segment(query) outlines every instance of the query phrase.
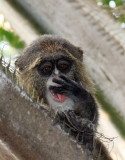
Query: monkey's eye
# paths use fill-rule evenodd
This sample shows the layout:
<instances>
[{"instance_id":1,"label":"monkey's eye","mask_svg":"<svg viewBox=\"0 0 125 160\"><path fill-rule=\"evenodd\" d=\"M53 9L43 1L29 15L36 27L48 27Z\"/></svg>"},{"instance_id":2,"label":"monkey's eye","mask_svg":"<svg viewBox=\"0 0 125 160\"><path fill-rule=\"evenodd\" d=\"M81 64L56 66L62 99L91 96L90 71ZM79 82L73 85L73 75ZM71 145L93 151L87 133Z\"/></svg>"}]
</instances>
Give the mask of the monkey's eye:
<instances>
[{"instance_id":1,"label":"monkey's eye","mask_svg":"<svg viewBox=\"0 0 125 160\"><path fill-rule=\"evenodd\" d=\"M68 70L70 67L70 62L65 60L59 60L57 64L57 68L61 71L63 72L64 70L64 72Z\"/></svg>"},{"instance_id":2,"label":"monkey's eye","mask_svg":"<svg viewBox=\"0 0 125 160\"><path fill-rule=\"evenodd\" d=\"M51 66L47 66L43 68L42 71L42 72L47 73L51 71Z\"/></svg>"},{"instance_id":3,"label":"monkey's eye","mask_svg":"<svg viewBox=\"0 0 125 160\"><path fill-rule=\"evenodd\" d=\"M65 64L61 64L57 67L61 70L65 70L67 67L67 65Z\"/></svg>"},{"instance_id":4,"label":"monkey's eye","mask_svg":"<svg viewBox=\"0 0 125 160\"><path fill-rule=\"evenodd\" d=\"M45 75L51 74L52 70L52 64L49 62L47 62L41 65L40 66L38 69L39 72L43 74L47 74Z\"/></svg>"}]
</instances>

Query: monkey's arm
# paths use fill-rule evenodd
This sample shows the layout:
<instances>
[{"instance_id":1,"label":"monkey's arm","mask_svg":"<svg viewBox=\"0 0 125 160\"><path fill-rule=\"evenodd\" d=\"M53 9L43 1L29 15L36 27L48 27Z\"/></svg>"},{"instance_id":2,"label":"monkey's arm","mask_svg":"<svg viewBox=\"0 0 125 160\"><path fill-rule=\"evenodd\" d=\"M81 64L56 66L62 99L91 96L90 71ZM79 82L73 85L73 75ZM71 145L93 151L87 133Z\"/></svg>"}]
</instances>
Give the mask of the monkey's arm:
<instances>
[{"instance_id":1,"label":"monkey's arm","mask_svg":"<svg viewBox=\"0 0 125 160\"><path fill-rule=\"evenodd\" d=\"M53 83L54 82L60 85L58 86L50 86L50 89L55 93L63 94L73 99L76 105L75 106L74 110L69 110L64 112L64 113L60 114L60 117L65 119L68 120L68 121L72 128L73 128L76 130L77 130L78 135L81 134L83 139L82 142L84 145L88 145L88 148L91 152L93 149L93 137L96 130L97 123L98 117L98 113L96 104L93 97L92 98L91 94L86 91L83 87L81 83L77 77L75 77L75 81L71 80L64 76L60 76L61 79L53 79ZM79 138L78 136L78 140L79 142ZM65 113L65 117L64 115Z\"/></svg>"},{"instance_id":2,"label":"monkey's arm","mask_svg":"<svg viewBox=\"0 0 125 160\"><path fill-rule=\"evenodd\" d=\"M50 89L55 93L63 94L69 97L74 100L75 104L74 113L69 111L67 113L74 126L76 125L80 130L82 129L84 125L88 124L89 122L96 125L97 123L98 116L97 107L94 99L91 95L90 93L89 93L85 90L77 76L75 77L75 81L72 80L62 75L59 77L62 79L53 79L53 82L59 84L59 86L50 86ZM75 117L75 121L74 119Z\"/></svg>"}]
</instances>

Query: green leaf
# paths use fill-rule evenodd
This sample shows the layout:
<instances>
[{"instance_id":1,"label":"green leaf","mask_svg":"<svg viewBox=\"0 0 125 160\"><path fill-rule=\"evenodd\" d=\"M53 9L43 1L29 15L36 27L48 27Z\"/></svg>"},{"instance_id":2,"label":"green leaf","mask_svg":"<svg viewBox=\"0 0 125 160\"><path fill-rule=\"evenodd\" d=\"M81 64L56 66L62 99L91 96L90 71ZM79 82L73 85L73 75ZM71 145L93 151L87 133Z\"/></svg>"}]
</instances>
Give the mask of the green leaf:
<instances>
[{"instance_id":1,"label":"green leaf","mask_svg":"<svg viewBox=\"0 0 125 160\"><path fill-rule=\"evenodd\" d=\"M18 35L16 35L12 32L7 31L2 28L0 28L0 41L8 41L12 47L16 48L17 49L23 49L25 45L26 44L22 41L20 39Z\"/></svg>"}]
</instances>

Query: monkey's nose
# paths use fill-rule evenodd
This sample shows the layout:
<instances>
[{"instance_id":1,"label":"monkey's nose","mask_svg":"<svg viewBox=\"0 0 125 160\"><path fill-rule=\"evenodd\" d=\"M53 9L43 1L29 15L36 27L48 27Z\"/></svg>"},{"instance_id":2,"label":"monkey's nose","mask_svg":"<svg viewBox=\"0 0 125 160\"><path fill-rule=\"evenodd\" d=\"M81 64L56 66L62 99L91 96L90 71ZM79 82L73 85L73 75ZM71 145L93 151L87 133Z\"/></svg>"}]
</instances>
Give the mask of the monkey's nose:
<instances>
[{"instance_id":1,"label":"monkey's nose","mask_svg":"<svg viewBox=\"0 0 125 160\"><path fill-rule=\"evenodd\" d=\"M59 70L55 67L54 72L54 74L58 75L59 74Z\"/></svg>"}]
</instances>

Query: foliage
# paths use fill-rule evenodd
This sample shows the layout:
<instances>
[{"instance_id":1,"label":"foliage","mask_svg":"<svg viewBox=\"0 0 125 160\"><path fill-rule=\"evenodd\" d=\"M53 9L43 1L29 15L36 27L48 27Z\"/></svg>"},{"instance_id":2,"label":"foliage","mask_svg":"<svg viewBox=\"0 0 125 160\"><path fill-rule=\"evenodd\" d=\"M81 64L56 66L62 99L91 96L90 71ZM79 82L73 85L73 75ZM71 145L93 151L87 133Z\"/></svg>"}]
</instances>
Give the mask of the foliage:
<instances>
[{"instance_id":1,"label":"foliage","mask_svg":"<svg viewBox=\"0 0 125 160\"><path fill-rule=\"evenodd\" d=\"M123 1L124 0L113 0L115 2L116 6L122 5ZM111 0L102 0L103 4L105 4L109 5L109 3Z\"/></svg>"},{"instance_id":2,"label":"foliage","mask_svg":"<svg viewBox=\"0 0 125 160\"><path fill-rule=\"evenodd\" d=\"M25 45L23 41L21 41L19 36L14 34L13 32L7 31L2 28L0 28L0 41L8 41L12 47L17 48L15 49L20 49L24 48Z\"/></svg>"},{"instance_id":3,"label":"foliage","mask_svg":"<svg viewBox=\"0 0 125 160\"><path fill-rule=\"evenodd\" d=\"M125 0L96 0L96 1L99 5L99 2L103 8L107 9L111 15L113 15L114 18L121 23L125 23ZM114 6L112 6L113 4L111 6L110 2L112 1L113 2L114 1Z\"/></svg>"},{"instance_id":4,"label":"foliage","mask_svg":"<svg viewBox=\"0 0 125 160\"><path fill-rule=\"evenodd\" d=\"M125 14L124 16L123 14L119 16L118 21L122 23L123 22L125 22Z\"/></svg>"}]
</instances>

